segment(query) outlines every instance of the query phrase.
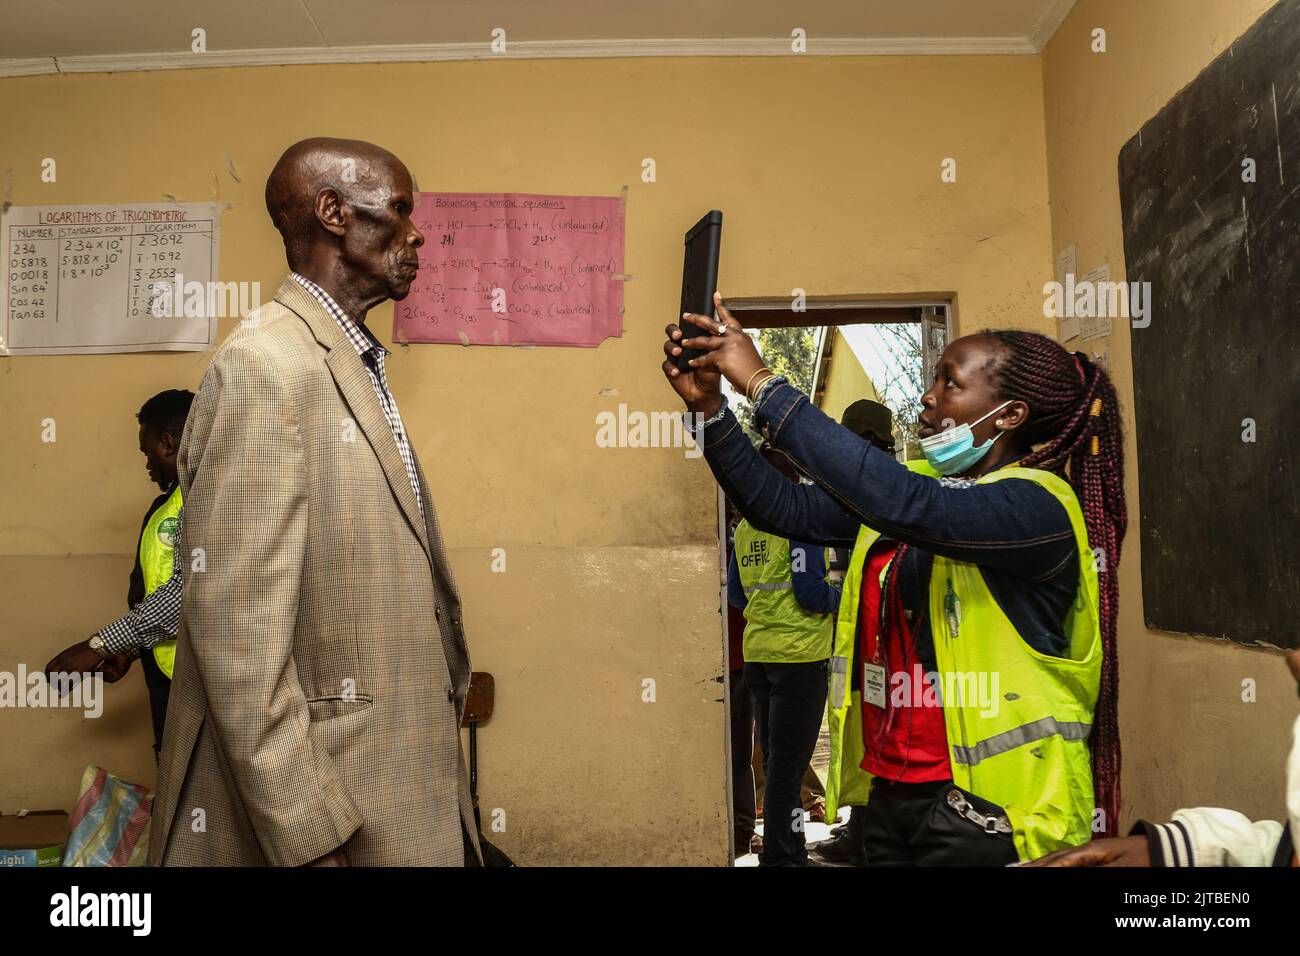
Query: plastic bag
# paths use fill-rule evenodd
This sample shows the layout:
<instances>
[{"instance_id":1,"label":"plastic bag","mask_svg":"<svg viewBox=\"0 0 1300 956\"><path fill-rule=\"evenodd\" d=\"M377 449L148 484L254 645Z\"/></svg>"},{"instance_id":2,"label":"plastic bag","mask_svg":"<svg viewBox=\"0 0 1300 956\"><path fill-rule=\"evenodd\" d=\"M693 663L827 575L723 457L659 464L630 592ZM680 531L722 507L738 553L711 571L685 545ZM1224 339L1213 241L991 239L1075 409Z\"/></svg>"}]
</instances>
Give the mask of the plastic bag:
<instances>
[{"instance_id":1,"label":"plastic bag","mask_svg":"<svg viewBox=\"0 0 1300 956\"><path fill-rule=\"evenodd\" d=\"M63 858L64 867L88 867L145 866L153 801L153 792L140 785L130 783L112 775L102 768L91 765L86 768L81 781L80 795L71 817L70 831Z\"/></svg>"}]
</instances>

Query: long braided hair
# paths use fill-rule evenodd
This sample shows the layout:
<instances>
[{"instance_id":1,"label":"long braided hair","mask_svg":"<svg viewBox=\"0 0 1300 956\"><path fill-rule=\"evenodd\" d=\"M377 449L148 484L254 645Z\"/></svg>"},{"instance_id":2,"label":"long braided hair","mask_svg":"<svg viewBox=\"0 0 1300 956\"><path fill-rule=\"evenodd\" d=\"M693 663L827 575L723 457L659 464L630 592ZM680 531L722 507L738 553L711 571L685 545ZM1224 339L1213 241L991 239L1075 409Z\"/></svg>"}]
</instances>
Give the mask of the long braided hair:
<instances>
[{"instance_id":1,"label":"long braided hair","mask_svg":"<svg viewBox=\"0 0 1300 956\"><path fill-rule=\"evenodd\" d=\"M1047 336L1026 331L987 330L980 334L1002 345L1002 354L992 369L1001 399L1025 401L1031 411L1017 434L1022 444L1033 448L1018 464L1043 469L1066 477L1078 496L1099 579L1100 626L1103 654L1099 695L1090 739L1096 806L1104 811L1105 836L1114 836L1119 821L1121 755L1117 713L1118 691L1117 628L1119 559L1127 526L1122 429L1116 393L1107 373L1081 353L1072 353Z\"/></svg>"}]
</instances>

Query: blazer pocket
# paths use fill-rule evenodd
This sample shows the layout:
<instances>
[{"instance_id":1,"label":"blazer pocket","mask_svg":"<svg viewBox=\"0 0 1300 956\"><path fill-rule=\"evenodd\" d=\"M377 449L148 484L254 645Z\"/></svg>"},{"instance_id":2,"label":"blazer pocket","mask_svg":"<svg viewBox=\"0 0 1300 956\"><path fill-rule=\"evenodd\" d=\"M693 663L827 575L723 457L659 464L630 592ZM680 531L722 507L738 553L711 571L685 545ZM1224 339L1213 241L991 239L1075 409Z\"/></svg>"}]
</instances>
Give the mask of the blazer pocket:
<instances>
[{"instance_id":1,"label":"blazer pocket","mask_svg":"<svg viewBox=\"0 0 1300 956\"><path fill-rule=\"evenodd\" d=\"M305 636L295 643L293 659L302 690L308 701L335 699L344 700L372 700L373 671L362 655L362 644L356 625L349 621L327 621L320 624L311 623L305 629Z\"/></svg>"},{"instance_id":2,"label":"blazer pocket","mask_svg":"<svg viewBox=\"0 0 1300 956\"><path fill-rule=\"evenodd\" d=\"M358 694L353 697L346 698L341 695L311 698L307 701L309 709L309 718L311 722L325 721L369 710L373 704L373 698L368 695Z\"/></svg>"}]
</instances>

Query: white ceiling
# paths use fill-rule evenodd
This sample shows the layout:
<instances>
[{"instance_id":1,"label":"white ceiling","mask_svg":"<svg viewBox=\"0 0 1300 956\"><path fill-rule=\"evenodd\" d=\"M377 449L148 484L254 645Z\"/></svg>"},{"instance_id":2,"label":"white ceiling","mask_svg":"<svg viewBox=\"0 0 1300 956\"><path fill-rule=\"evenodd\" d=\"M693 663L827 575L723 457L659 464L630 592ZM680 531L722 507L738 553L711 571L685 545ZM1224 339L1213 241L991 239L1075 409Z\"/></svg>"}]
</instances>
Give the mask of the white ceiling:
<instances>
[{"instance_id":1,"label":"white ceiling","mask_svg":"<svg viewBox=\"0 0 1300 956\"><path fill-rule=\"evenodd\" d=\"M295 62L348 62L495 57L489 46L495 27L506 30L507 56L709 55L714 54L788 55L792 29L805 30L808 54L935 53L1037 53L1076 0L644 0L193 0L0 0L0 75L65 71L168 68ZM206 33L207 54L191 53L191 31L200 26Z\"/></svg>"}]
</instances>

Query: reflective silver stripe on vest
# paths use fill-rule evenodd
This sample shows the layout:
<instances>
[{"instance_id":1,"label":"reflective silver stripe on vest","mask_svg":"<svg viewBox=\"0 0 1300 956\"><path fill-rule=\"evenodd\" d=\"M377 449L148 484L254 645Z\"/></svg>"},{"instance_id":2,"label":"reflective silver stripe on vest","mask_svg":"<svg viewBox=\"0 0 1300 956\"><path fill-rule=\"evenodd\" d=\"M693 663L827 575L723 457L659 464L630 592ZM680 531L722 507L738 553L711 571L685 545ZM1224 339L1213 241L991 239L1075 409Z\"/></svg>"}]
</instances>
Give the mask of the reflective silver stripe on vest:
<instances>
[{"instance_id":1,"label":"reflective silver stripe on vest","mask_svg":"<svg viewBox=\"0 0 1300 956\"><path fill-rule=\"evenodd\" d=\"M788 589L793 588L793 582L773 582L771 583L758 583L748 586L743 587L743 593L750 593L756 590L773 591Z\"/></svg>"},{"instance_id":2,"label":"reflective silver stripe on vest","mask_svg":"<svg viewBox=\"0 0 1300 956\"><path fill-rule=\"evenodd\" d=\"M1032 742L1056 735L1068 740L1087 740L1092 725L1080 722L1060 722L1049 716L1020 726L985 739L971 746L953 745L953 753L957 763L974 766L983 760L1009 751Z\"/></svg>"}]
</instances>

